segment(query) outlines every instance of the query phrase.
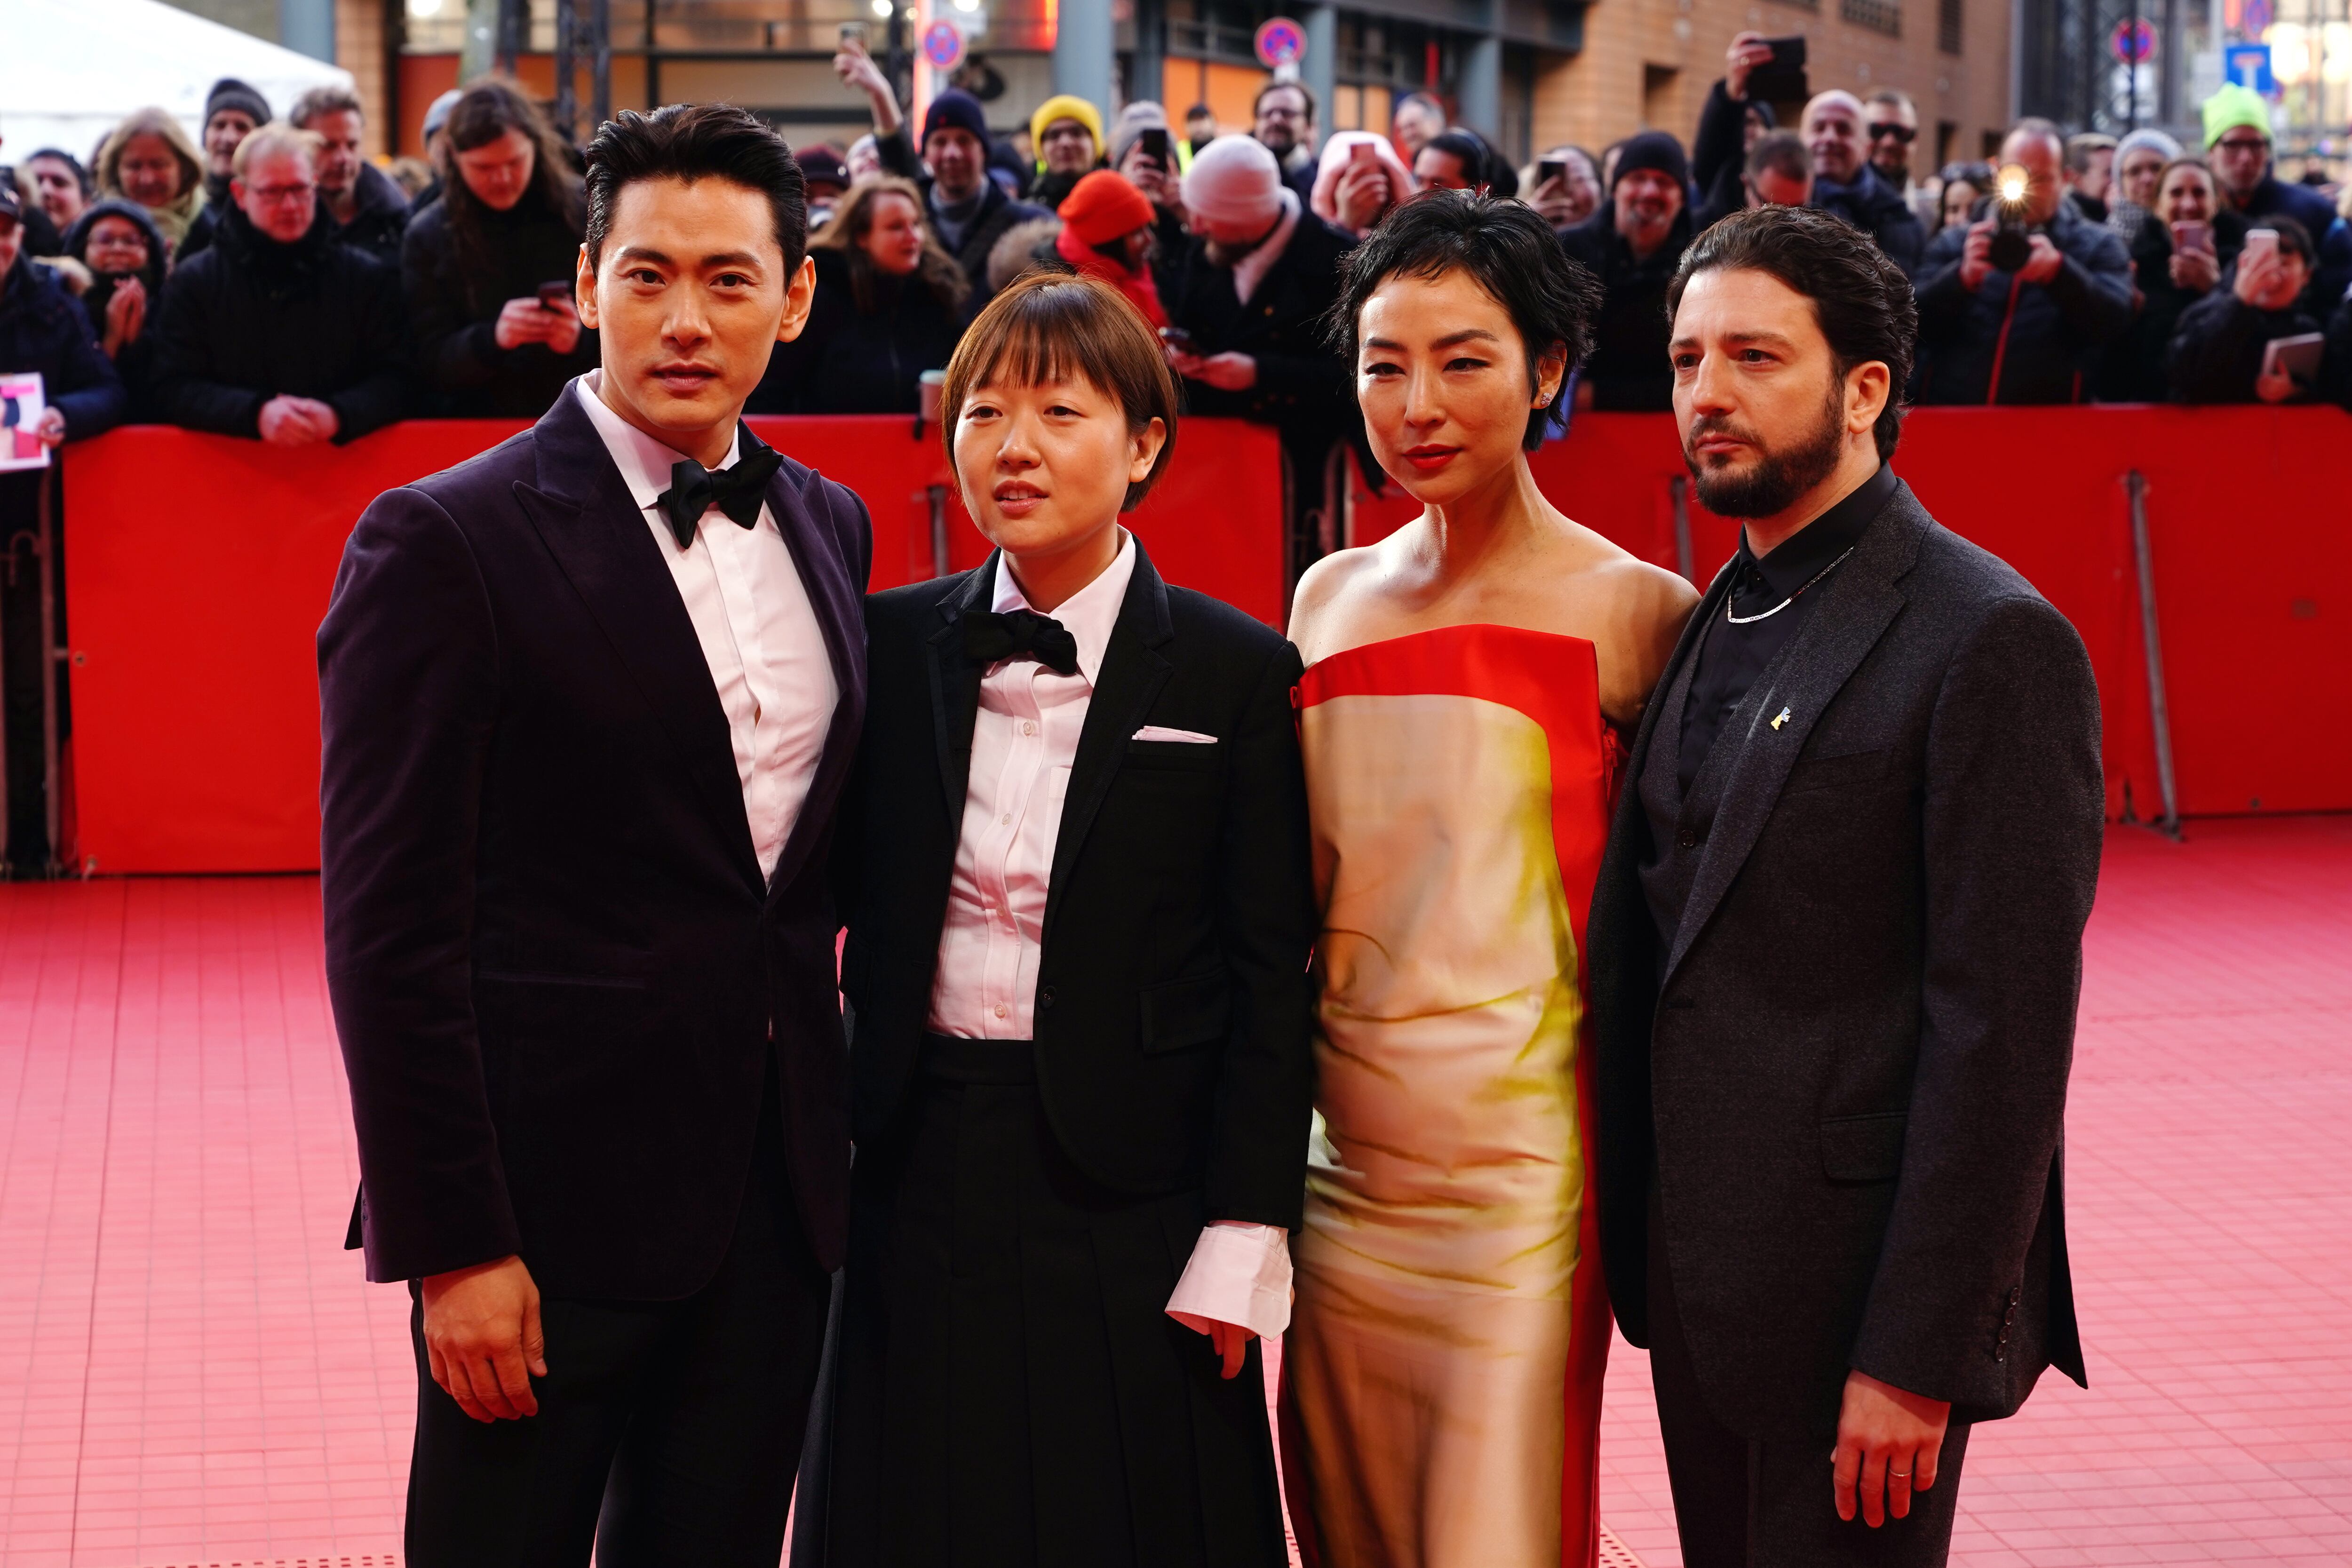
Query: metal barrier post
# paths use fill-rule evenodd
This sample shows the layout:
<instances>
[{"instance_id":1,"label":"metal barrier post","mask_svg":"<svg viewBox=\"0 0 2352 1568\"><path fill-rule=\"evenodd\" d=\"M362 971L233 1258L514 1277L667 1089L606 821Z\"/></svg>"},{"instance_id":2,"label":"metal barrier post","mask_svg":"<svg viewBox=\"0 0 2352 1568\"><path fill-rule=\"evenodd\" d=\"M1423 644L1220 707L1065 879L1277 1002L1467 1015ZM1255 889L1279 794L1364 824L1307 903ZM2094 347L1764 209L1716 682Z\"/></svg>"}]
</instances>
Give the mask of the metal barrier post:
<instances>
[{"instance_id":1,"label":"metal barrier post","mask_svg":"<svg viewBox=\"0 0 2352 1568\"><path fill-rule=\"evenodd\" d=\"M948 486L933 485L927 488L933 578L948 576L950 569L950 544L947 510Z\"/></svg>"},{"instance_id":2,"label":"metal barrier post","mask_svg":"<svg viewBox=\"0 0 2352 1568\"><path fill-rule=\"evenodd\" d=\"M2151 542L2145 501L2147 481L2136 468L2125 475L2136 563L2146 670L2163 815L2157 826L2173 840L2181 837L2174 755L2169 726L2168 705L2163 672Z\"/></svg>"},{"instance_id":3,"label":"metal barrier post","mask_svg":"<svg viewBox=\"0 0 2352 1568\"><path fill-rule=\"evenodd\" d=\"M1695 554L1688 510L1688 479L1678 474L1669 479L1677 571L1696 586Z\"/></svg>"}]
</instances>

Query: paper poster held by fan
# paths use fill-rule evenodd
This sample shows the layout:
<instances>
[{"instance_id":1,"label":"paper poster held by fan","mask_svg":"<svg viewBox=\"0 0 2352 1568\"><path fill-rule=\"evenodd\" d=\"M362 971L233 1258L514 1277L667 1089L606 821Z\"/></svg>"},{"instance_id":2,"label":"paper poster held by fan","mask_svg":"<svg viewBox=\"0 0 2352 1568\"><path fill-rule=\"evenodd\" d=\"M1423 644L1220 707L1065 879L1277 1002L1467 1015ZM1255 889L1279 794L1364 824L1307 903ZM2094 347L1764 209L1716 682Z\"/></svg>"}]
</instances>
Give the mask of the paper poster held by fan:
<instances>
[{"instance_id":1,"label":"paper poster held by fan","mask_svg":"<svg viewBox=\"0 0 2352 1568\"><path fill-rule=\"evenodd\" d=\"M37 434L46 407L42 376L37 373L0 373L0 472L45 468L50 463L50 447Z\"/></svg>"}]
</instances>

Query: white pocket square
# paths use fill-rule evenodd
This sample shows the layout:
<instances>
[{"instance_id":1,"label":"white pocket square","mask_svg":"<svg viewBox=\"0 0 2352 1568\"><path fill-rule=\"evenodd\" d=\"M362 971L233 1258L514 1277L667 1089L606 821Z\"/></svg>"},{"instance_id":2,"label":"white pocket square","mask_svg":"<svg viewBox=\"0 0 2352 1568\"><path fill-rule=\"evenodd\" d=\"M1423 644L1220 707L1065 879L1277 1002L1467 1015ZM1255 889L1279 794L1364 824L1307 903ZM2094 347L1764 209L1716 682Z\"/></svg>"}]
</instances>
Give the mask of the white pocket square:
<instances>
[{"instance_id":1,"label":"white pocket square","mask_svg":"<svg viewBox=\"0 0 2352 1568\"><path fill-rule=\"evenodd\" d=\"M1131 738L1136 741L1200 744L1215 744L1219 738L1208 734L1179 729L1148 725L1138 730Z\"/></svg>"}]
</instances>

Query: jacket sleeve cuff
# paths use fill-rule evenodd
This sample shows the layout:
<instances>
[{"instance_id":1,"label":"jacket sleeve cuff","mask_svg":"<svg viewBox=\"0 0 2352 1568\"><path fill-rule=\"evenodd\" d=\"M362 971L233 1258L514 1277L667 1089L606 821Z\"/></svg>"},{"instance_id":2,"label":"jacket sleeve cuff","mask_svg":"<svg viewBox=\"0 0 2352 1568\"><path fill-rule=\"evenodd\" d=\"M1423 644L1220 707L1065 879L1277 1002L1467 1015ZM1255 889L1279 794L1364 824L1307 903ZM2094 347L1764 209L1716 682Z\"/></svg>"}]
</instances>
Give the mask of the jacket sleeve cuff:
<instances>
[{"instance_id":1,"label":"jacket sleeve cuff","mask_svg":"<svg viewBox=\"0 0 2352 1568\"><path fill-rule=\"evenodd\" d=\"M1278 1339L1289 1325L1293 1274L1286 1230L1278 1226L1221 1220L1204 1227L1166 1309L1169 1315L1194 1331L1206 1333L1213 1321L1240 1326L1265 1339Z\"/></svg>"}]
</instances>

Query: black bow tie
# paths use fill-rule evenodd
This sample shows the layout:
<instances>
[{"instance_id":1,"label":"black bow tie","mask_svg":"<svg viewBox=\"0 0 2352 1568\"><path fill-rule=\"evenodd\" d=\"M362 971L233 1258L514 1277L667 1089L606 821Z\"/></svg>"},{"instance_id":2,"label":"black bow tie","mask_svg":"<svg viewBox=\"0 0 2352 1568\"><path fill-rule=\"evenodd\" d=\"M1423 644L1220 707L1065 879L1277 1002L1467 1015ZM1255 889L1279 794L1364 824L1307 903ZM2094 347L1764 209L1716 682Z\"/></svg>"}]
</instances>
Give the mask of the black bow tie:
<instances>
[{"instance_id":1,"label":"black bow tie","mask_svg":"<svg viewBox=\"0 0 2352 1568\"><path fill-rule=\"evenodd\" d=\"M1076 675L1078 668L1075 637L1061 623L1026 609L1002 614L966 611L961 621L966 653L983 667L1009 658L1031 658L1064 676Z\"/></svg>"},{"instance_id":2,"label":"black bow tie","mask_svg":"<svg viewBox=\"0 0 2352 1568\"><path fill-rule=\"evenodd\" d=\"M739 426L739 460L732 466L712 473L694 459L682 459L672 466L672 487L659 494L656 503L667 521L681 551L691 546L705 511L714 505L747 531L756 526L767 488L781 465L782 458L744 427Z\"/></svg>"}]
</instances>

